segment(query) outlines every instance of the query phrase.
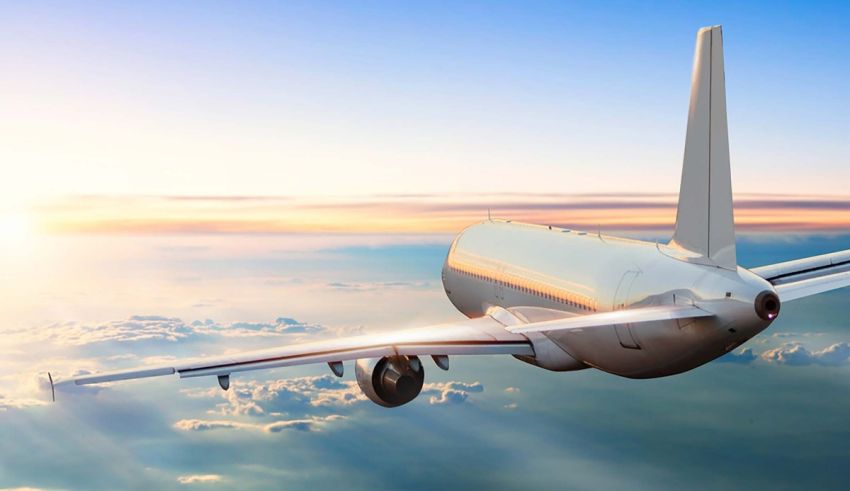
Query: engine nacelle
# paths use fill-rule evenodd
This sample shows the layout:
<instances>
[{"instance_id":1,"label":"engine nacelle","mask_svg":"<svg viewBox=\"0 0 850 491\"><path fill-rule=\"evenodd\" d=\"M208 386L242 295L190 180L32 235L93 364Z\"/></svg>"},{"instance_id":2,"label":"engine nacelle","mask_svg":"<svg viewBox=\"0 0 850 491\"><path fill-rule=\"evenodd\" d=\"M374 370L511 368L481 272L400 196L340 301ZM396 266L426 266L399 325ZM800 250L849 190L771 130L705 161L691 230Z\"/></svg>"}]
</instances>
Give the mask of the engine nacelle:
<instances>
[{"instance_id":1,"label":"engine nacelle","mask_svg":"<svg viewBox=\"0 0 850 491\"><path fill-rule=\"evenodd\" d=\"M418 396L422 389L424 381L424 367L417 356L394 356L377 359L365 359L357 360L355 367L356 378L359 386L367 397L375 403L385 407L396 407L408 403Z\"/></svg>"}]
</instances>

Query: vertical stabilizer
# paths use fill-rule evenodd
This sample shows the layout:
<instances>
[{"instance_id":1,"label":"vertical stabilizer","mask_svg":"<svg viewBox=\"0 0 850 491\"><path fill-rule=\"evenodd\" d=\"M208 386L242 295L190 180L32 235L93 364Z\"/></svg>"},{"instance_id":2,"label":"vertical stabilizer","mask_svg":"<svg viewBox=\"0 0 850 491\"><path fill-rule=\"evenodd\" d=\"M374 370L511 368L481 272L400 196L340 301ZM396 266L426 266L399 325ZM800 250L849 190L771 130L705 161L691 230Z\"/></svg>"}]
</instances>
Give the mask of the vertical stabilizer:
<instances>
[{"instance_id":1,"label":"vertical stabilizer","mask_svg":"<svg viewBox=\"0 0 850 491\"><path fill-rule=\"evenodd\" d=\"M726 107L724 67L721 26L700 28L697 36L692 78L687 132L680 192L675 230L671 244L702 255L707 263L734 270L737 266L734 229Z\"/></svg>"}]
</instances>

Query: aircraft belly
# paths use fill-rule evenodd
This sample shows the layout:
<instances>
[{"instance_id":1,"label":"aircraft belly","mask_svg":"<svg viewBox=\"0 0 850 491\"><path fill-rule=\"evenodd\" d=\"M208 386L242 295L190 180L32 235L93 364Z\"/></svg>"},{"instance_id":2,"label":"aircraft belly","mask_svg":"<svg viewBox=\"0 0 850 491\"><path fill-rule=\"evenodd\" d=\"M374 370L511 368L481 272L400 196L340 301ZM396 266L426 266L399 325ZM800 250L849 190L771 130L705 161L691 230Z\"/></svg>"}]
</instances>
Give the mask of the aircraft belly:
<instances>
[{"instance_id":1,"label":"aircraft belly","mask_svg":"<svg viewBox=\"0 0 850 491\"><path fill-rule=\"evenodd\" d=\"M592 328L546 333L549 338L573 357L593 367L609 373L631 378L653 378L676 374L695 368L725 353L729 345L728 338L713 319L698 319L681 327L676 320L643 323L632 325L629 329L641 349L628 349L624 347L615 329Z\"/></svg>"}]
</instances>

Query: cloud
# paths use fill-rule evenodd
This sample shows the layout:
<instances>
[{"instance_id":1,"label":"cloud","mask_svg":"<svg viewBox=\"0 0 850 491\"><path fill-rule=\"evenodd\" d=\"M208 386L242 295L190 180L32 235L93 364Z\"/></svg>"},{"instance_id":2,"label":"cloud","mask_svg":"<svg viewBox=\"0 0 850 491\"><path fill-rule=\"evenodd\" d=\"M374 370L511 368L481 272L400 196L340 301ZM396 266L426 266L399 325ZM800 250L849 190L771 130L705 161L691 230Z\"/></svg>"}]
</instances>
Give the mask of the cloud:
<instances>
[{"instance_id":1,"label":"cloud","mask_svg":"<svg viewBox=\"0 0 850 491\"><path fill-rule=\"evenodd\" d=\"M180 484L204 484L222 482L222 476L217 474L194 474L192 475L183 475L178 477L177 480Z\"/></svg>"},{"instance_id":2,"label":"cloud","mask_svg":"<svg viewBox=\"0 0 850 491\"><path fill-rule=\"evenodd\" d=\"M284 420L278 420L268 423L257 423L229 420L182 419L174 423L173 428L181 431L194 432L203 432L217 430L242 430L257 431L267 433L279 433L289 430L308 432L317 430L329 422L344 419L342 415L331 415L324 417L314 417Z\"/></svg>"},{"instance_id":3,"label":"cloud","mask_svg":"<svg viewBox=\"0 0 850 491\"><path fill-rule=\"evenodd\" d=\"M257 425L229 420L214 420L192 419L183 419L176 422L173 426L176 429L183 431L205 431L223 429L252 428Z\"/></svg>"},{"instance_id":4,"label":"cloud","mask_svg":"<svg viewBox=\"0 0 850 491\"><path fill-rule=\"evenodd\" d=\"M157 316L132 316L128 319L97 324L86 324L74 322L66 322L49 325L37 330L28 330L27 334L31 335L38 339L55 343L61 345L79 346L96 343L112 341L133 342L148 340L155 340L176 341L187 338L193 333L193 329L177 318Z\"/></svg>"},{"instance_id":5,"label":"cloud","mask_svg":"<svg viewBox=\"0 0 850 491\"><path fill-rule=\"evenodd\" d=\"M235 322L229 325L226 330L220 331L224 335L229 335L244 336L248 335L289 334L314 334L326 330L323 326L312 324L303 323L291 318L283 317L279 317L272 323Z\"/></svg>"},{"instance_id":6,"label":"cloud","mask_svg":"<svg viewBox=\"0 0 850 491\"><path fill-rule=\"evenodd\" d=\"M726 363L749 364L756 360L758 357L750 347L737 352L729 352L715 360L716 363Z\"/></svg>"},{"instance_id":7,"label":"cloud","mask_svg":"<svg viewBox=\"0 0 850 491\"><path fill-rule=\"evenodd\" d=\"M332 289L342 291L371 291L395 289L425 289L431 287L431 283L423 281L418 282L404 281L394 281L390 282L373 282L361 283L335 282L327 283L326 286Z\"/></svg>"},{"instance_id":8,"label":"cloud","mask_svg":"<svg viewBox=\"0 0 850 491\"><path fill-rule=\"evenodd\" d=\"M823 336L827 334L823 332L776 332L770 335L774 338L785 338L806 337L810 337Z\"/></svg>"},{"instance_id":9,"label":"cloud","mask_svg":"<svg viewBox=\"0 0 850 491\"><path fill-rule=\"evenodd\" d=\"M207 337L247 337L304 334L313 335L327 330L324 326L300 322L292 318L280 317L272 323L244 322L236 322L229 324L219 324L209 319L185 322L179 318L154 315L134 315L127 319L98 323L62 322L36 328L20 329L8 333L20 342L49 342L61 346L85 346L100 343L112 342L135 343L146 341L157 341L174 342ZM119 358L110 357L113 361Z\"/></svg>"},{"instance_id":10,"label":"cloud","mask_svg":"<svg viewBox=\"0 0 850 491\"><path fill-rule=\"evenodd\" d=\"M343 419L345 416L337 415L331 415L321 418L316 417L307 419L285 420L277 421L263 426L262 431L269 433L277 433L288 430L305 431L312 431L328 422Z\"/></svg>"},{"instance_id":11,"label":"cloud","mask_svg":"<svg viewBox=\"0 0 850 491\"><path fill-rule=\"evenodd\" d=\"M292 413L305 414L320 409L328 410L348 406L367 400L355 381L344 381L330 375L322 375L273 380L261 382L256 380L234 381L229 391L222 391L217 388L201 390L192 390L184 391L190 398L220 397L225 400L209 412L216 414L227 415L260 416L275 413Z\"/></svg>"},{"instance_id":12,"label":"cloud","mask_svg":"<svg viewBox=\"0 0 850 491\"><path fill-rule=\"evenodd\" d=\"M478 393L483 392L484 386L478 382L468 383L454 381L442 383L432 383L424 384L421 396L430 396L428 400L431 405L457 405L466 402L471 393Z\"/></svg>"},{"instance_id":13,"label":"cloud","mask_svg":"<svg viewBox=\"0 0 850 491\"><path fill-rule=\"evenodd\" d=\"M51 400L51 386L46 373L40 372L18 372L10 375L0 376L0 386L4 391L0 396L0 412L11 410L23 410L47 405ZM56 386L57 397L61 397L60 392L64 394L81 393L95 393L101 388L90 386ZM63 363L57 361L57 367Z\"/></svg>"},{"instance_id":14,"label":"cloud","mask_svg":"<svg viewBox=\"0 0 850 491\"><path fill-rule=\"evenodd\" d=\"M479 382L468 383L462 382L453 381L446 384L449 388L462 391L469 392L479 393L484 391L484 386Z\"/></svg>"},{"instance_id":15,"label":"cloud","mask_svg":"<svg viewBox=\"0 0 850 491\"><path fill-rule=\"evenodd\" d=\"M448 389L441 392L436 396L431 396L429 399L429 403L433 405L440 405L459 404L464 402L470 395L466 392Z\"/></svg>"},{"instance_id":16,"label":"cloud","mask_svg":"<svg viewBox=\"0 0 850 491\"><path fill-rule=\"evenodd\" d=\"M43 400L27 397L13 398L7 397L0 393L0 413L12 409L24 409L32 407L42 406L47 404L47 402Z\"/></svg>"},{"instance_id":17,"label":"cloud","mask_svg":"<svg viewBox=\"0 0 850 491\"><path fill-rule=\"evenodd\" d=\"M217 415L262 418L285 414L305 416L309 419L278 424L284 427L315 424L315 420L308 418L316 414L326 414L325 418L338 417L340 412L360 403L368 401L355 381L346 381L329 375L262 381L234 381L229 391L222 391L216 388L197 390L186 390L182 392L192 398L220 398L224 401L217 404L207 413ZM456 405L466 402L471 394L483 392L484 386L478 382L469 383L457 381L424 384L420 397L426 397L431 405ZM184 420L183 425L197 424L197 430L209 429L206 424L239 427L244 424L230 420Z\"/></svg>"},{"instance_id":18,"label":"cloud","mask_svg":"<svg viewBox=\"0 0 850 491\"><path fill-rule=\"evenodd\" d=\"M833 366L843 365L850 363L850 344L846 343L836 343L823 350L819 351L814 354L819 360L821 364Z\"/></svg>"},{"instance_id":19,"label":"cloud","mask_svg":"<svg viewBox=\"0 0 850 491\"><path fill-rule=\"evenodd\" d=\"M306 324L291 318L283 317L276 318L276 331L282 333L314 333L322 331L324 329L322 326L311 324Z\"/></svg>"},{"instance_id":20,"label":"cloud","mask_svg":"<svg viewBox=\"0 0 850 491\"><path fill-rule=\"evenodd\" d=\"M837 366L850 364L850 344L846 343L837 343L818 351L811 351L799 343L787 343L779 347L766 351L761 354L761 358L767 361L792 366L805 366L813 364L827 366Z\"/></svg>"}]
</instances>

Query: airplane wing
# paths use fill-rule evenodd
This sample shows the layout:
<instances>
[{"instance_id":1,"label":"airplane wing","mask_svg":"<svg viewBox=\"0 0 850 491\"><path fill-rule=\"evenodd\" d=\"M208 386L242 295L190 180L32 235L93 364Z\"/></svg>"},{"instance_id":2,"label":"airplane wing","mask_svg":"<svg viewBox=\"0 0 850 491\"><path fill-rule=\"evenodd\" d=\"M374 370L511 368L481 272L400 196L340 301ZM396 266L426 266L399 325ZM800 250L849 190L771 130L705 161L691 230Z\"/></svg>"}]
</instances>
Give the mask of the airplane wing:
<instances>
[{"instance_id":1,"label":"airplane wing","mask_svg":"<svg viewBox=\"0 0 850 491\"><path fill-rule=\"evenodd\" d=\"M356 359L375 358L398 355L448 355L511 354L533 356L534 352L529 340L524 336L506 331L504 325L491 316L441 325L383 333L311 342L222 356L198 358L170 364L120 371L79 376L56 383L57 386L68 384L82 385L175 374L182 378L214 375L223 376L236 372L318 363L333 363Z\"/></svg>"},{"instance_id":2,"label":"airplane wing","mask_svg":"<svg viewBox=\"0 0 850 491\"><path fill-rule=\"evenodd\" d=\"M521 333L610 326L617 324L712 316L711 312L692 306L671 305L630 309L525 324L507 310L495 307L485 316L442 325L383 333L311 342L223 356L198 358L166 365L142 367L136 369L78 376L58 382L57 386L70 384L83 385L177 374L181 378L208 376L224 377L236 372L327 362L336 373L335 365L343 361L404 355L432 355L436 356L490 354L502 354L534 356L533 343Z\"/></svg>"},{"instance_id":3,"label":"airplane wing","mask_svg":"<svg viewBox=\"0 0 850 491\"><path fill-rule=\"evenodd\" d=\"M789 301L844 287L850 286L850 250L837 252L774 264L751 269L751 271L765 279L775 286L781 301Z\"/></svg>"}]
</instances>

